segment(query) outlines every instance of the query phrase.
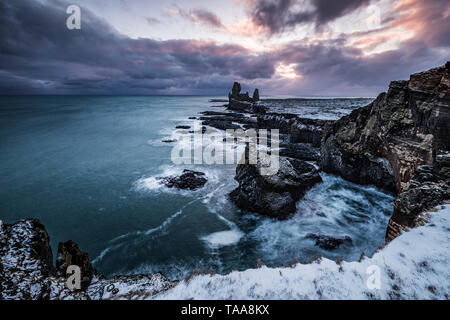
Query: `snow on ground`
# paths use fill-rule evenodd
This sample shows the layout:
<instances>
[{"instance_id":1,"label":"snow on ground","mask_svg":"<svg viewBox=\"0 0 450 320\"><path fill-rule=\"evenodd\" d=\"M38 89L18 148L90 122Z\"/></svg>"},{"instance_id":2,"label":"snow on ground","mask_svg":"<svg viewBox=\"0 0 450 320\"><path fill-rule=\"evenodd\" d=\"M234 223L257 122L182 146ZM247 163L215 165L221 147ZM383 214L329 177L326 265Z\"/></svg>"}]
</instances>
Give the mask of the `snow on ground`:
<instances>
[{"instance_id":1,"label":"snow on ground","mask_svg":"<svg viewBox=\"0 0 450 320\"><path fill-rule=\"evenodd\" d=\"M404 233L372 256L363 258L361 262L343 262L339 264L326 258L311 264L298 264L290 268L269 268L264 266L258 269L252 269L241 272L233 272L227 275L198 275L187 281L182 281L174 287L155 296L156 299L450 299L450 205L440 206L438 211L430 214L429 223Z\"/></svg>"},{"instance_id":2,"label":"snow on ground","mask_svg":"<svg viewBox=\"0 0 450 320\"><path fill-rule=\"evenodd\" d=\"M36 250L36 239L48 244L48 239L42 226L35 220L22 220L15 224L6 227L0 221L0 299L36 299L40 298L59 299L450 299L450 203L429 214L429 222L425 225L405 232L371 257L364 257L361 261L337 263L328 259L322 259L311 264L297 264L289 268L269 268L265 266L240 272L233 272L227 275L194 275L185 280L178 282L169 281L162 274L118 276L108 279L95 277L87 291L72 292L67 289L64 278L56 275L47 275L49 268L45 260L40 259Z\"/></svg>"}]
</instances>

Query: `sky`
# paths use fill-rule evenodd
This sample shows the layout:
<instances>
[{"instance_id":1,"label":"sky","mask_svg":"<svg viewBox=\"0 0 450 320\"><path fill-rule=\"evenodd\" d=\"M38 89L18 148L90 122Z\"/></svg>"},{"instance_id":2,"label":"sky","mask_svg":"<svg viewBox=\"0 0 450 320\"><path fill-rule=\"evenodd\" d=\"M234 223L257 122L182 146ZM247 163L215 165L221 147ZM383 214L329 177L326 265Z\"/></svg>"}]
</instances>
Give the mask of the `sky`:
<instances>
[{"instance_id":1,"label":"sky","mask_svg":"<svg viewBox=\"0 0 450 320\"><path fill-rule=\"evenodd\" d=\"M135 0L8 0L0 2L0 94L123 94L226 95L235 81L241 82L245 91L258 87L262 95L361 97L373 97L386 90L390 81L408 79L410 74L442 65L450 59L450 1L446 0L233 0L175 0L171 1ZM80 22L81 29L67 29L66 22L70 15L66 11L70 5L78 5L81 11Z\"/></svg>"}]
</instances>

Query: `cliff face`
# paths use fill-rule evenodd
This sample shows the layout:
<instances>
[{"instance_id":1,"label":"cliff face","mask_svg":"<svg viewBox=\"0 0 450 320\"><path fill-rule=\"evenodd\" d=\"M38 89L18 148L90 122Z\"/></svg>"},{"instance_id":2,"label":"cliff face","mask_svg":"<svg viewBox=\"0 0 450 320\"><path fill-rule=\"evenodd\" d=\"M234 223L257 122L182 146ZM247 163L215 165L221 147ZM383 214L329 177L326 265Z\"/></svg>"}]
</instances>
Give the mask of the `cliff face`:
<instances>
[{"instance_id":1,"label":"cliff face","mask_svg":"<svg viewBox=\"0 0 450 320\"><path fill-rule=\"evenodd\" d=\"M30 219L26 220L22 220L12 225L3 224L0 219L0 300L5 299L49 299L49 283L45 280L49 277L54 274L54 270L52 258L52 253L49 243L49 237L43 225L37 219Z\"/></svg>"},{"instance_id":2,"label":"cliff face","mask_svg":"<svg viewBox=\"0 0 450 320\"><path fill-rule=\"evenodd\" d=\"M129 299L133 297L137 299L148 298L155 294L171 288L175 283L166 279L163 275L159 274L120 276L106 279L95 271L90 262L87 253L80 251L77 244L72 241L68 241L64 243L59 243L56 262L56 269L53 265L52 251L49 242L49 237L44 226L36 219L25 219L13 224L4 224L0 219L0 300L49 300L72 299L82 300L97 299ZM70 291L66 285L66 270L69 265L78 265L81 270L81 290Z\"/></svg>"},{"instance_id":3,"label":"cliff face","mask_svg":"<svg viewBox=\"0 0 450 320\"><path fill-rule=\"evenodd\" d=\"M386 240L390 241L403 230L421 223L420 213L449 199L450 129L450 61L444 66L412 75L409 81L395 81L390 84L388 92L380 94L370 105L356 110L332 124L327 125L324 131L322 140L320 166L324 171L338 174L347 179L360 184L373 184L398 193L394 206L394 212L387 229Z\"/></svg>"}]
</instances>

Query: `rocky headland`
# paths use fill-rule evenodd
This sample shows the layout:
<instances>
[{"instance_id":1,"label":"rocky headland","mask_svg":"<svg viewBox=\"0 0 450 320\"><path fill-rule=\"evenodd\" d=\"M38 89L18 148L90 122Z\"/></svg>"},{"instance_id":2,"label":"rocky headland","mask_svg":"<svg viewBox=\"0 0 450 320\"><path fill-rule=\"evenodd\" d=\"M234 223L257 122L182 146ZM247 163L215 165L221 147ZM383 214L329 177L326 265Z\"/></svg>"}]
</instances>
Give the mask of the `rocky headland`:
<instances>
[{"instance_id":1,"label":"rocky headland","mask_svg":"<svg viewBox=\"0 0 450 320\"><path fill-rule=\"evenodd\" d=\"M450 61L443 66L412 75L408 81L392 81L387 92L381 94L369 105L355 110L337 121L308 119L296 115L270 112L270 103L260 99L257 89L250 98L248 93L241 94L241 85L235 83L228 99L227 112L208 111L198 118L204 125L222 129L243 128L280 129L280 170L274 176L261 176L258 169L261 164L250 164L245 161L237 166L235 178L240 185L230 194L230 199L244 211L253 212L284 220L295 211L295 203L315 184L321 181L319 170L339 175L345 179L361 184L371 184L395 193L394 210L386 231L386 242L393 242L373 256L380 265L387 263L382 250L388 250L386 254L393 264L386 267L394 289L379 294L379 298L395 298L401 296L399 285L406 281L416 281L414 288L425 285L415 271L425 272L429 262L421 260L439 255L441 244L427 245L427 249L420 247L423 252L402 252L415 239L396 240L405 231L424 224L430 215L429 211L450 201ZM46 229L37 219L26 219L13 224L0 223L0 299L145 299L171 292L185 297L190 281L170 281L160 274L119 276L107 279L94 270L86 253L81 252L76 243L69 241L59 244L55 267ZM313 272L327 272L326 278L342 284L348 283L346 275L355 282L366 266L373 262L363 258L362 262L336 264L325 261L320 271L313 265L303 265L277 272L274 281L286 281L276 278L304 269ZM163 178L164 182L174 187L195 189L207 182L202 173L185 171L182 177ZM309 234L317 245L330 250L338 246L351 244L352 240L346 236L336 237L320 234ZM67 266L77 264L82 270L82 289L71 292L65 285ZM197 293L208 292L211 287L229 279L239 282L234 273L212 279L211 276L199 276L195 289ZM444 286L430 278L433 283L425 288L421 297L449 297ZM429 226L422 230L435 242L449 228L445 227L437 229L435 239ZM272 296L258 291L257 277L249 280L259 298ZM391 276L394 270L402 271L403 265L410 265L413 271ZM436 266L445 274L446 258L441 258ZM360 298L377 298L362 287ZM395 259L406 259L409 254L415 258L397 265ZM416 290L411 293L406 286L407 297L416 297ZM444 224L446 208L438 217ZM327 297L327 292L321 289L318 298ZM262 266L264 272L270 269ZM222 297L216 289L217 297Z\"/></svg>"},{"instance_id":2,"label":"rocky headland","mask_svg":"<svg viewBox=\"0 0 450 320\"><path fill-rule=\"evenodd\" d=\"M391 241L403 231L422 223L421 213L434 207L450 199L449 183L450 179L450 62L444 66L412 75L408 81L392 81L386 94L382 93L368 106L355 110L349 115L326 126L322 139L320 165L321 169L327 172L339 174L344 178L360 184L372 184L397 193L394 203L394 211L386 232L386 240Z\"/></svg>"},{"instance_id":3,"label":"rocky headland","mask_svg":"<svg viewBox=\"0 0 450 320\"><path fill-rule=\"evenodd\" d=\"M386 241L391 241L403 231L423 223L423 217L421 213L450 200L449 182L450 144L450 61L443 66L411 75L409 80L391 82L388 91L379 95L373 102L364 107L353 110L350 114L336 121L303 118L295 114L270 113L270 101L259 100L253 101L245 94L240 93L241 86L235 83L229 97L228 109L239 116L232 116L235 123L241 123L244 128L248 127L249 120L242 121L243 114L251 115L244 118L253 118L253 128L268 129L279 129L281 136L280 163L292 163L291 159L317 161L322 171L339 175L345 179L363 185L371 184L396 194L393 213L386 231ZM285 200L291 198L296 202L304 191L303 187L298 189L299 193L295 197L282 192L290 191L281 189L280 207L276 209L281 214L276 214L257 199L268 191L279 190L278 186L272 186L255 175L256 170L249 165L238 165L235 178L239 183L239 187L233 191L230 198L243 210L260 213L274 217L286 218L286 212L291 212L293 207L291 201ZM281 165L279 174L284 174L285 168ZM299 183L307 189L312 185ZM231 121L229 115L227 121Z\"/></svg>"}]
</instances>

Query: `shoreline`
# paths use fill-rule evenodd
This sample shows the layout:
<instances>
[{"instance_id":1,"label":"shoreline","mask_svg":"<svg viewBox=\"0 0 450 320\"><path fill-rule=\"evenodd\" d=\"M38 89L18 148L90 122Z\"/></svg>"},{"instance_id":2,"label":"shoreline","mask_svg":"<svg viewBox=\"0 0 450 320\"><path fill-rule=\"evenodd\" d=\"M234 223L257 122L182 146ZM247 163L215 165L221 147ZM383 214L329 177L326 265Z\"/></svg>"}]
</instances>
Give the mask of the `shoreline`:
<instances>
[{"instance_id":1,"label":"shoreline","mask_svg":"<svg viewBox=\"0 0 450 320\"><path fill-rule=\"evenodd\" d=\"M410 81L392 82L388 93L384 93L368 106L356 109L351 114L336 121L306 119L293 114L269 113L264 105L256 101L248 101L246 97L230 94L228 112L210 113L200 118L205 124L218 129L226 128L234 122L240 123L243 128L278 128L286 137L283 157L318 161L323 171L339 175L352 182L372 184L396 192L394 211L386 230L386 244L403 242L395 241L408 231L429 228L427 211L449 202L448 178L450 161L449 145L447 140L449 115L449 89L447 85L450 66L449 61L446 66L411 76ZM21 273L7 275L13 278L13 286L7 283L6 298L95 298L150 298L179 286L187 287L194 277L201 282L209 276L195 274L179 282L170 281L160 274L127 276L121 276L105 279L94 271L86 254L82 253L76 245L65 243L58 248L57 267L53 267L46 229L36 220L23 220L13 225L0 224L3 257L15 259L13 247L21 243L25 258L29 263ZM87 277L83 290L73 293L64 287L66 269L70 264L83 265L82 271ZM327 269L340 273L340 265L324 258ZM21 291L21 281L39 287L36 292ZM427 103L441 112L431 113L422 106ZM415 135L411 141L399 140L396 134L402 136ZM441 298L448 297L443 287L439 293ZM278 270L287 268L268 268L262 265L261 270ZM38 271L27 269L30 265L38 266ZM237 277L234 272L219 277ZM8 261L0 266L3 271L8 267ZM320 261L313 263L299 266L320 265ZM291 146L303 145L302 151ZM256 120L241 114L251 114ZM415 108L414 112L408 112L411 106ZM448 206L439 212L448 212ZM436 83L438 73L443 74ZM357 262L343 262L347 265ZM114 293L116 286L121 289ZM247 273L255 268L240 273ZM448 260L444 255L441 259ZM393 134L394 129L399 131Z\"/></svg>"}]
</instances>

